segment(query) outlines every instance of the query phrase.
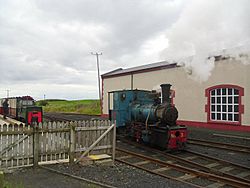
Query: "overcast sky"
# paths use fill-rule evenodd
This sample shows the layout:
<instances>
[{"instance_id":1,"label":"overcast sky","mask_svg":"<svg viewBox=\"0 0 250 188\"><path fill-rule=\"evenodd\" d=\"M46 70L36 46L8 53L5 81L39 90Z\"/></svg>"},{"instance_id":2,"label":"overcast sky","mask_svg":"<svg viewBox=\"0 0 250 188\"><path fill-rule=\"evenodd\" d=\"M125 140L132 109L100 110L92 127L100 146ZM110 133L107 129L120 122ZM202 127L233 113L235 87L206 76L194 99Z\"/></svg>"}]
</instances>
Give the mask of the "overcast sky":
<instances>
[{"instance_id":1,"label":"overcast sky","mask_svg":"<svg viewBox=\"0 0 250 188\"><path fill-rule=\"evenodd\" d=\"M250 40L250 1L246 0L159 0L29 0L0 0L0 97L5 97L7 88L12 96L30 95L37 99L42 99L45 93L46 98L81 99L94 99L98 97L96 62L95 56L91 55L91 52L102 52L100 59L101 74L120 67L125 68L198 54L249 44ZM208 69L200 66L199 70Z\"/></svg>"}]
</instances>

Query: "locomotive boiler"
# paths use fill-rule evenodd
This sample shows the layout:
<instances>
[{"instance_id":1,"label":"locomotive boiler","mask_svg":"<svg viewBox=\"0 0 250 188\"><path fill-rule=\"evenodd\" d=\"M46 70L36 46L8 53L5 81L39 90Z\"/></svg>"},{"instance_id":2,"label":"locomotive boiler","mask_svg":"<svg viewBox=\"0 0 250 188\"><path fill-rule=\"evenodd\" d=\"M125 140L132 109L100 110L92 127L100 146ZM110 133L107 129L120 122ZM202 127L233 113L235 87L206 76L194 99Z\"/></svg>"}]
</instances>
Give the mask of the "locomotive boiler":
<instances>
[{"instance_id":1,"label":"locomotive boiler","mask_svg":"<svg viewBox=\"0 0 250 188\"><path fill-rule=\"evenodd\" d=\"M109 111L110 119L116 120L116 125L119 131L122 129L126 134L132 137L137 141L147 143L151 145L159 147L167 150L184 149L187 141L187 130L186 126L181 125L177 125L178 111L175 106L171 103L170 92L171 84L161 84L162 92L162 97L160 97L160 94L155 91L139 90L124 90L109 92Z\"/></svg>"}]
</instances>

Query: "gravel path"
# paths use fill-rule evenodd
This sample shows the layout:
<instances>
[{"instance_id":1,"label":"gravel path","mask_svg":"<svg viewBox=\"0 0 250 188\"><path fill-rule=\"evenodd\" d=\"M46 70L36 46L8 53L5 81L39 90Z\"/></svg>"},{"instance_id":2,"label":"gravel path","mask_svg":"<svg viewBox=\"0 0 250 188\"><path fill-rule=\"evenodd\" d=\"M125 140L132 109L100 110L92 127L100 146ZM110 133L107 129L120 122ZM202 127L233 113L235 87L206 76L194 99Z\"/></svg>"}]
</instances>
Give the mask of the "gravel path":
<instances>
[{"instance_id":1,"label":"gravel path","mask_svg":"<svg viewBox=\"0 0 250 188\"><path fill-rule=\"evenodd\" d=\"M92 188L98 188L99 186L87 183L83 181L78 180L62 175L57 174L44 169L38 168L22 168L24 169L14 171L13 173L9 174L5 174L5 178L12 186L10 187L27 188L77 188L81 187Z\"/></svg>"}]
</instances>

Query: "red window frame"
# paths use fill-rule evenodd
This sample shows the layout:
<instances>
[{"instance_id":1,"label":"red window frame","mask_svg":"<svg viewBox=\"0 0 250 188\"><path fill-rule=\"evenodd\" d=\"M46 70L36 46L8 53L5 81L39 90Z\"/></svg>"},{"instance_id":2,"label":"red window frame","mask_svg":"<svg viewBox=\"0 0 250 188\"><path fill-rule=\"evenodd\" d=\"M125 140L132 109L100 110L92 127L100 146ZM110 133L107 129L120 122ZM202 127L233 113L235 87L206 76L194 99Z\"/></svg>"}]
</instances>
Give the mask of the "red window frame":
<instances>
[{"instance_id":1,"label":"red window frame","mask_svg":"<svg viewBox=\"0 0 250 188\"><path fill-rule=\"evenodd\" d=\"M230 124L231 125L241 125L242 119L242 115L244 112L244 105L242 103L242 96L244 96L244 88L241 87L237 85L225 84L221 84L223 85L218 85L210 87L205 90L205 95L207 98L207 104L205 106L205 112L207 112L207 122L210 123ZM210 106L211 102L210 100L211 98L211 91L217 89L222 89L225 88L230 88L237 89L239 92L239 99L238 103L239 107L239 118L237 122L233 122L220 120L221 121L215 120L211 120L210 116L211 112Z\"/></svg>"}]
</instances>

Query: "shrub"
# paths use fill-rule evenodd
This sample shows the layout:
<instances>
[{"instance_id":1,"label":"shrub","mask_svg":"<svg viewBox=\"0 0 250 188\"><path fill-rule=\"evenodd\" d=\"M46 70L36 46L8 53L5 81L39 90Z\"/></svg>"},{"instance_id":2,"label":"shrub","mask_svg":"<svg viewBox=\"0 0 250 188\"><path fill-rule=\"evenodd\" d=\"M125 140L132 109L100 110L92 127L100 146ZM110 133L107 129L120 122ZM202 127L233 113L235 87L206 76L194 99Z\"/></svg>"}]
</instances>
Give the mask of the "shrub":
<instances>
[{"instance_id":1,"label":"shrub","mask_svg":"<svg viewBox=\"0 0 250 188\"><path fill-rule=\"evenodd\" d=\"M48 105L48 101L44 100L42 100L38 102L39 107L40 106L44 106Z\"/></svg>"}]
</instances>

